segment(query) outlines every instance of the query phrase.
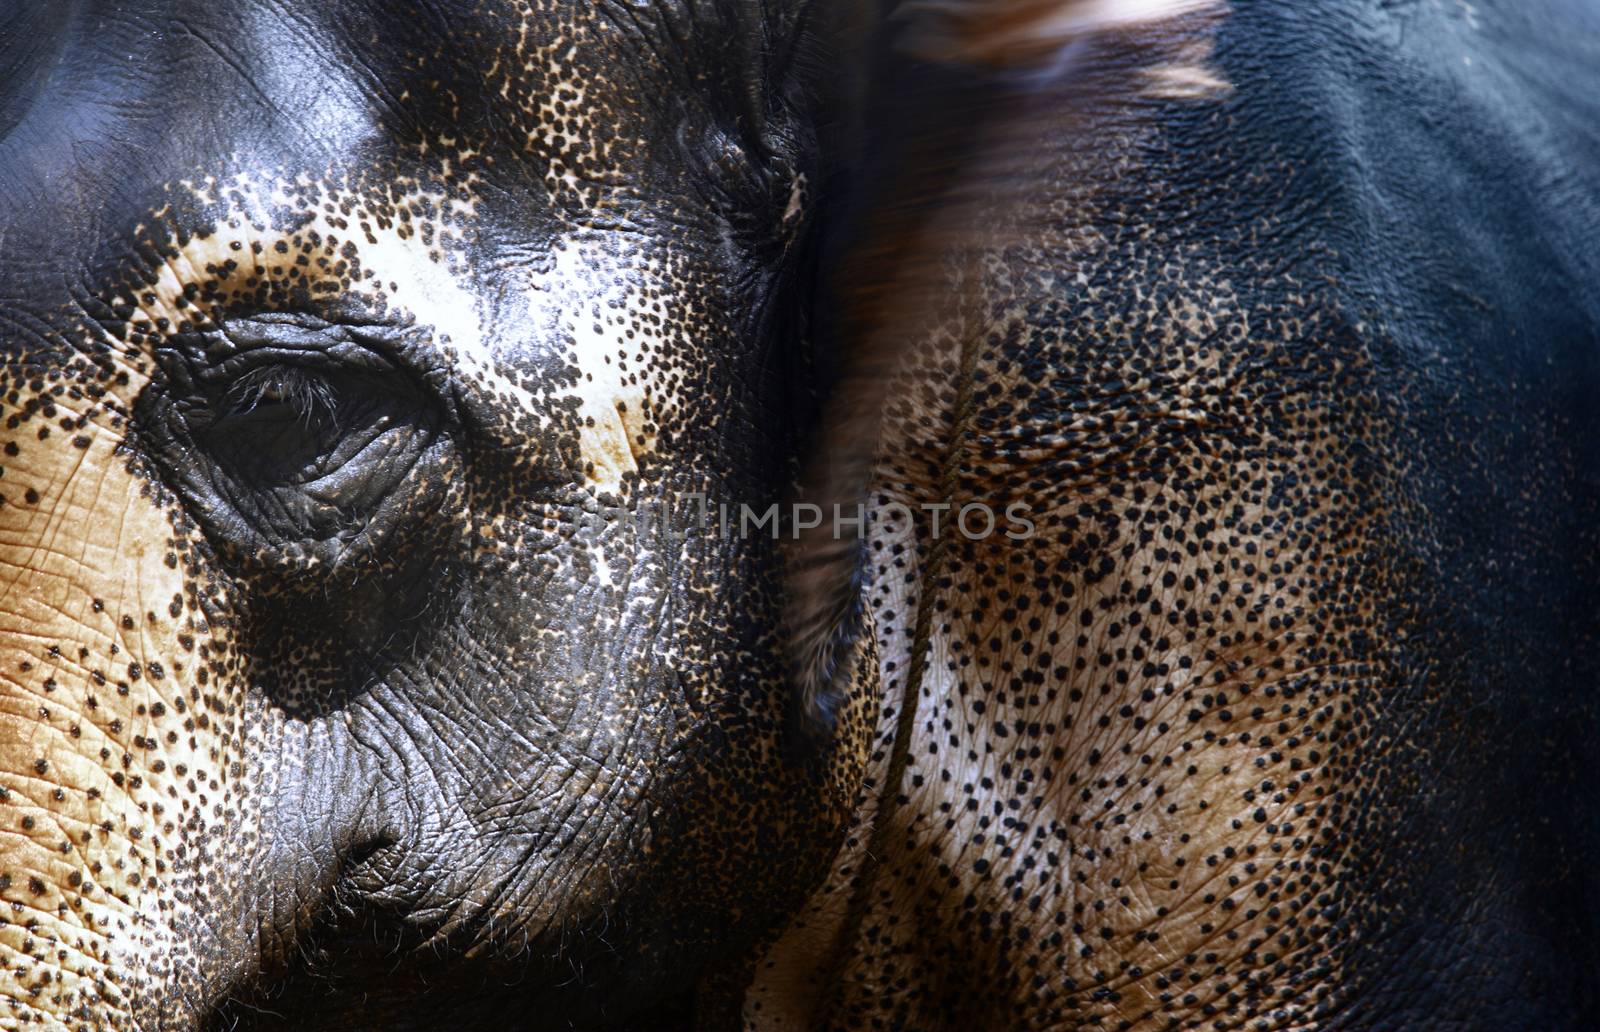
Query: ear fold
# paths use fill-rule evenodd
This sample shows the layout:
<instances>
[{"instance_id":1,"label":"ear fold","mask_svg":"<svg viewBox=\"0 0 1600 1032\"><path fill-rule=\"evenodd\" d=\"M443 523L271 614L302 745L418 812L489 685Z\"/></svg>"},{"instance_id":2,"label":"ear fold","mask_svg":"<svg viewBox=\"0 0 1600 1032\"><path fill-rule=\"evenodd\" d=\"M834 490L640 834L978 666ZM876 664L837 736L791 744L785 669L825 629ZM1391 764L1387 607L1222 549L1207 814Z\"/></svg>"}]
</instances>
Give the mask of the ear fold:
<instances>
[{"instance_id":1,"label":"ear fold","mask_svg":"<svg viewBox=\"0 0 1600 1032\"><path fill-rule=\"evenodd\" d=\"M846 196L828 201L832 245L823 252L828 289L814 321L834 357L831 393L807 463L804 499L827 512L852 511L872 494L884 413L917 384L895 378L929 341L955 338L966 331L937 322L954 305L979 312L978 299L961 304L962 285L939 256L993 253L1017 227L1003 224L1012 197L1021 211L1051 191L1025 142L1034 129L1039 139L1069 140L1076 95L1073 77L1057 74L1063 52L1098 37L1121 36L1147 59L1098 76L1093 88L1149 92L1176 49L1195 35L1193 26L1169 33L1162 22L1219 10L1222 0L813 0L814 26L835 75L824 86L839 93L834 159L847 170L838 182ZM787 646L796 693L790 727L801 756L826 748L849 685L841 675L868 620L862 603L863 551L856 542L836 538L825 525L802 535L788 551ZM1003 216L1000 225L976 219L979 209ZM1035 73L1049 68L1043 95Z\"/></svg>"},{"instance_id":2,"label":"ear fold","mask_svg":"<svg viewBox=\"0 0 1600 1032\"><path fill-rule=\"evenodd\" d=\"M915 55L931 60L1015 67L1049 62L1074 43L1098 35L1125 30L1220 6L1220 0L905 0L895 17L909 23L904 45Z\"/></svg>"}]
</instances>

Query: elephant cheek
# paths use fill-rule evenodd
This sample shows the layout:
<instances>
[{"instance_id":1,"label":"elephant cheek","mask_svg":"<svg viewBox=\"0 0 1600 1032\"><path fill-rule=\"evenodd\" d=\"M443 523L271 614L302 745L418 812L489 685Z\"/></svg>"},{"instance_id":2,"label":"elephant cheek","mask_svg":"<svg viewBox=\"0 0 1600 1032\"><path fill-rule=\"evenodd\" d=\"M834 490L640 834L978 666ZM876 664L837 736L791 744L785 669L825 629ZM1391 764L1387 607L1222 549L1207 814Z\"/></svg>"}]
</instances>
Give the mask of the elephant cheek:
<instances>
[{"instance_id":1,"label":"elephant cheek","mask_svg":"<svg viewBox=\"0 0 1600 1032\"><path fill-rule=\"evenodd\" d=\"M221 958L249 955L238 885L230 885L215 861L250 854L253 804L235 790L243 775L242 692L235 690L220 601L208 598L195 559L164 509L161 491L135 472L117 448L122 420L91 401L48 397L43 406L15 408L18 386L0 366L0 678L0 1027L106 1029L192 1026L210 993L233 976Z\"/></svg>"}]
</instances>

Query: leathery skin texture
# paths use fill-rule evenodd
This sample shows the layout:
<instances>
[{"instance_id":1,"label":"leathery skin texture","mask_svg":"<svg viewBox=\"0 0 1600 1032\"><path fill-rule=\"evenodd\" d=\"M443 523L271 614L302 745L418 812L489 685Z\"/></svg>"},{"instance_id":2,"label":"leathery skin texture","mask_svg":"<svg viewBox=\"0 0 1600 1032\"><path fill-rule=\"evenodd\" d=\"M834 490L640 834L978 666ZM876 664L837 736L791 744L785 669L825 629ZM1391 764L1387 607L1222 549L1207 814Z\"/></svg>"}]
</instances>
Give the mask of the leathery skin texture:
<instances>
[{"instance_id":1,"label":"leathery skin texture","mask_svg":"<svg viewBox=\"0 0 1600 1032\"><path fill-rule=\"evenodd\" d=\"M976 54L974 64L918 81L915 66L883 77L913 99L941 89L872 212L848 287L874 375L899 370L884 393L872 487L881 513L866 574L885 687L868 797L829 881L763 961L745 1015L762 1029L1588 1029L1600 1022L1596 985L1596 723L1600 437L1600 154L1595 145L1600 22L1581 5L1239 2L1017 66L996 67L984 21L931 34L934 54ZM953 530L964 506L1026 503L1038 534L1022 542ZM889 506L949 505L943 551ZM910 734L903 773L892 769L896 734ZM925 101L886 101L898 124Z\"/></svg>"},{"instance_id":2,"label":"leathery skin texture","mask_svg":"<svg viewBox=\"0 0 1600 1032\"><path fill-rule=\"evenodd\" d=\"M0 1028L201 1032L211 1029L1586 1029L1597 1025L1596 617L1600 610L1600 312L1596 16L1579 0L904 4L869 51L842 37L892 5L518 0L25 2L0 11ZM812 453L869 454L872 536L845 575L848 617L821 667L794 669L784 606L801 591L769 536L709 533L693 514L783 499ZM811 434L811 323L830 323L843 389ZM1026 540L951 532L962 508L1020 504L1036 528ZM858 127L874 160L837 176L837 122ZM835 290L817 306L810 276L826 229ZM922 505L951 507L935 540Z\"/></svg>"},{"instance_id":3,"label":"leathery skin texture","mask_svg":"<svg viewBox=\"0 0 1600 1032\"><path fill-rule=\"evenodd\" d=\"M9 13L0 199L0 671L0 1027L55 1029L615 1027L686 1020L699 977L737 964L820 876L859 783L870 693L842 711L827 764L787 757L775 542L683 527L681 496L764 508L788 483L804 386L800 289L816 144L793 50L804 30L788 6L485 3L45 3ZM626 517L667 502L671 527ZM869 653L840 677L873 677Z\"/></svg>"}]
</instances>

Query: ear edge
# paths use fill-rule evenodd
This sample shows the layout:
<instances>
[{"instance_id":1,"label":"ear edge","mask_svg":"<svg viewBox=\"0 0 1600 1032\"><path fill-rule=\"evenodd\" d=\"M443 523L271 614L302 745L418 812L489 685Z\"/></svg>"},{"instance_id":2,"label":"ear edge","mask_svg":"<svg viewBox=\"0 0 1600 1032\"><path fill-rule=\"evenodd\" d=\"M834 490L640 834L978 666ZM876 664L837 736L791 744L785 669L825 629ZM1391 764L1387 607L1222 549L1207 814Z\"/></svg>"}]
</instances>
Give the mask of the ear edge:
<instances>
[{"instance_id":1,"label":"ear edge","mask_svg":"<svg viewBox=\"0 0 1600 1032\"><path fill-rule=\"evenodd\" d=\"M912 55L935 62L979 65L997 68L1033 66L1049 62L1074 45L1094 37L1139 29L1223 8L1223 0L907 0L896 10L895 19L903 24L902 47Z\"/></svg>"}]
</instances>

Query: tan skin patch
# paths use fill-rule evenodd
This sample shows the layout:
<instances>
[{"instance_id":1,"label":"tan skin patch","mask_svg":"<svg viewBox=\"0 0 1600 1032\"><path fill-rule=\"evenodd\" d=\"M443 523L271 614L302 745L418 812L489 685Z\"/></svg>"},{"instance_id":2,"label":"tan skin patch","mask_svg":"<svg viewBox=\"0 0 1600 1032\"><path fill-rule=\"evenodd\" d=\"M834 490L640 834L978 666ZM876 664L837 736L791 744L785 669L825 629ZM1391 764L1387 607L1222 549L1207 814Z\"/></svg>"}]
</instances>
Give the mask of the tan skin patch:
<instances>
[{"instance_id":1,"label":"tan skin patch","mask_svg":"<svg viewBox=\"0 0 1600 1032\"><path fill-rule=\"evenodd\" d=\"M11 956L0 976L0 1022L27 1022L29 1027L80 1028L70 1014L110 1029L136 996L197 973L173 971L196 961L175 948L168 927L201 899L185 889L199 840L215 833L208 799L220 802L231 794L238 699L214 697L206 656L208 629L187 596L168 518L120 453L125 405L144 383L136 372L99 402L46 392L37 417L0 433L4 467L0 516L0 781L5 803L0 839L0 897L8 904L0 928L0 947ZM168 1000L177 1018L181 996Z\"/></svg>"},{"instance_id":2,"label":"tan skin patch","mask_svg":"<svg viewBox=\"0 0 1600 1032\"><path fill-rule=\"evenodd\" d=\"M652 385L650 370L651 340L626 328L637 321L629 307L643 305L626 280L592 300L586 310L554 313L556 322L564 326L571 340L570 359L580 372L581 424L579 447L585 483L593 490L616 494L629 473L637 472L642 456L650 450L650 437L646 424L646 397ZM529 301L532 311L557 298L554 287L581 279L581 270L596 259L580 242L566 242L558 251L552 270L530 283ZM645 275L655 279L660 273L650 269Z\"/></svg>"}]
</instances>

